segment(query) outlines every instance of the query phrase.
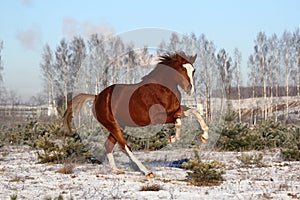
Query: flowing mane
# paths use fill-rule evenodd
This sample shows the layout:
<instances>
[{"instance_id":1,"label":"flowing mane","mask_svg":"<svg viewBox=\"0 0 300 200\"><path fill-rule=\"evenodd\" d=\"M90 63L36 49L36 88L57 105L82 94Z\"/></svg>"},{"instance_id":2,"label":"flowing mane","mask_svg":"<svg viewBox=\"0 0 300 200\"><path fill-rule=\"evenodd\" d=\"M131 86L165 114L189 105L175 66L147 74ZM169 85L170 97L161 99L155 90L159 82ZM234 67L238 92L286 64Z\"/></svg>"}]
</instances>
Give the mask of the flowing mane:
<instances>
[{"instance_id":1,"label":"flowing mane","mask_svg":"<svg viewBox=\"0 0 300 200\"><path fill-rule=\"evenodd\" d=\"M160 72L162 67L167 65L168 66L173 67L175 63L179 61L178 59L178 55L179 56L185 60L188 63L190 58L183 52L178 52L180 53L168 54L170 53L160 56L159 57L159 61L155 68L148 74L141 78L143 79L141 80L145 80L152 77L157 75Z\"/></svg>"}]
</instances>

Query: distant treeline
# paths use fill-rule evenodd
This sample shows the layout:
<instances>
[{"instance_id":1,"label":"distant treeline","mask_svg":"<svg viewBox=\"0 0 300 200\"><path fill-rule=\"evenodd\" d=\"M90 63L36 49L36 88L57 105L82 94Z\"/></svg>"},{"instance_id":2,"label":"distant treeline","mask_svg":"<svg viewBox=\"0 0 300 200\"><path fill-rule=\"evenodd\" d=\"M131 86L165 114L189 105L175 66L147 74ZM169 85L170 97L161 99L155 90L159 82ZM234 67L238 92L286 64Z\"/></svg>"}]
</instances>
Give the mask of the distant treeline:
<instances>
[{"instance_id":1,"label":"distant treeline","mask_svg":"<svg viewBox=\"0 0 300 200\"><path fill-rule=\"evenodd\" d=\"M274 97L293 96L298 96L298 94L299 88L296 86L289 86L288 95L287 95L285 86L279 86L278 88L274 87L271 87L267 86L266 89L267 95L265 96L270 97ZM256 86L254 87L240 87L240 98L243 99L251 98L262 97L264 96L263 91L263 86ZM229 99L238 99L238 88L236 87L231 87L230 90L230 94ZM214 96L212 97L221 97L220 92L213 92Z\"/></svg>"}]
</instances>

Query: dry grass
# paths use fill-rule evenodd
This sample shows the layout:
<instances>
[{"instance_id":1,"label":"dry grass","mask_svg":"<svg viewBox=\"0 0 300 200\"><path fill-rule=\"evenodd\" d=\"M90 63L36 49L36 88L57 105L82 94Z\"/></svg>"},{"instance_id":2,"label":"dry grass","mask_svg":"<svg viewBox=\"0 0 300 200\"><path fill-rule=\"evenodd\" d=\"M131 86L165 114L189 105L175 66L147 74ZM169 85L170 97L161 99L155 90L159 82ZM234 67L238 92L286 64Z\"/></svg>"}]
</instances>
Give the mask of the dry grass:
<instances>
[{"instance_id":1,"label":"dry grass","mask_svg":"<svg viewBox=\"0 0 300 200\"><path fill-rule=\"evenodd\" d=\"M158 191L163 189L161 185L156 184L152 184L152 185L147 184L147 185L142 186L140 190L141 191Z\"/></svg>"},{"instance_id":2,"label":"dry grass","mask_svg":"<svg viewBox=\"0 0 300 200\"><path fill-rule=\"evenodd\" d=\"M252 165L259 166L257 167L261 166L261 167L265 165L262 163L263 155L262 153L255 153L257 154L253 153L249 154L250 153L246 154L248 153L243 153L239 156L237 156L237 159L241 161L244 167L248 167Z\"/></svg>"},{"instance_id":3,"label":"dry grass","mask_svg":"<svg viewBox=\"0 0 300 200\"><path fill-rule=\"evenodd\" d=\"M72 174L73 173L74 165L75 164L69 163L65 163L64 166L56 171L57 173L68 174Z\"/></svg>"}]
</instances>

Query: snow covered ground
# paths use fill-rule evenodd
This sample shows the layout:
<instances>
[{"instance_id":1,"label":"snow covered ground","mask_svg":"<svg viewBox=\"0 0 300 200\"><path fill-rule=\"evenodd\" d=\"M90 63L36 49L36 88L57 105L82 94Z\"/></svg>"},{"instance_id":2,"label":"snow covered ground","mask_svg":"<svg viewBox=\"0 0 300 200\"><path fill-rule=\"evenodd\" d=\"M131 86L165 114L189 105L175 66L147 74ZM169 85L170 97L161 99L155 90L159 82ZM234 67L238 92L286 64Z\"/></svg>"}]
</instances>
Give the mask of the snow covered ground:
<instances>
[{"instance_id":1,"label":"snow covered ground","mask_svg":"<svg viewBox=\"0 0 300 200\"><path fill-rule=\"evenodd\" d=\"M201 152L204 161L212 160L216 160L224 163L226 172L224 176L225 180L220 186L200 187L193 186L184 181L187 174L185 170L168 166L172 161L187 158L191 158L194 154L193 149L171 148L166 150L147 152L135 152L136 156L155 173L155 178L148 179L135 169L129 162L128 158L119 152L115 152L118 167L126 171L125 175L115 175L110 172L107 161L100 165L92 164L80 164L72 163L73 169L73 173L69 174L63 174L56 172L64 166L61 164L38 164L36 150L26 146L5 146L0 149L0 199L11 199L12 195L17 195L17 199L53 199L61 195L66 199L161 199L278 199L300 199L300 162L284 162L280 160L278 151L270 152L263 152L263 166L244 166L236 157L242 153L232 152ZM160 186L161 190L157 191L140 191L143 186L150 186L155 184Z\"/></svg>"}]
</instances>

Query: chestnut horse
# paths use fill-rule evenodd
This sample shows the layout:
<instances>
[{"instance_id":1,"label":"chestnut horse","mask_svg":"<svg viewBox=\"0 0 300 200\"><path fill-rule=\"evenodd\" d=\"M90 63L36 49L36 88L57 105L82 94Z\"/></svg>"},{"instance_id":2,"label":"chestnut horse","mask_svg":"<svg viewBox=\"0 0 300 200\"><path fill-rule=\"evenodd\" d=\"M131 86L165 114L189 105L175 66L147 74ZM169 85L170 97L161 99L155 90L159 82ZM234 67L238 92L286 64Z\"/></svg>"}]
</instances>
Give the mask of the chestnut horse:
<instances>
[{"instance_id":1,"label":"chestnut horse","mask_svg":"<svg viewBox=\"0 0 300 200\"><path fill-rule=\"evenodd\" d=\"M125 173L116 167L112 152L116 143L118 143L121 149L139 168L147 177L154 177L154 174L145 167L135 156L123 137L122 132L125 126L137 127L144 126L151 124L158 124L171 123L175 124L176 130L176 134L172 141L173 142L180 139L181 118L192 114L196 116L204 132L201 138L202 142L206 142L208 137L208 128L198 110L181 105L181 96L178 85L187 93L191 95L194 93L194 83L193 79L195 68L192 66L197 56L189 57L182 53L176 53L160 56L159 62L154 69L147 75L143 77L141 82L136 84L115 84L106 88L97 95L87 94L80 94L76 96L68 102L68 107L64 115L64 128L66 132L71 132L70 124L73 110L78 111L87 101L92 100L94 101L92 109L94 116L110 133L105 143L107 157L111 168L114 173L118 174Z\"/></svg>"}]
</instances>

